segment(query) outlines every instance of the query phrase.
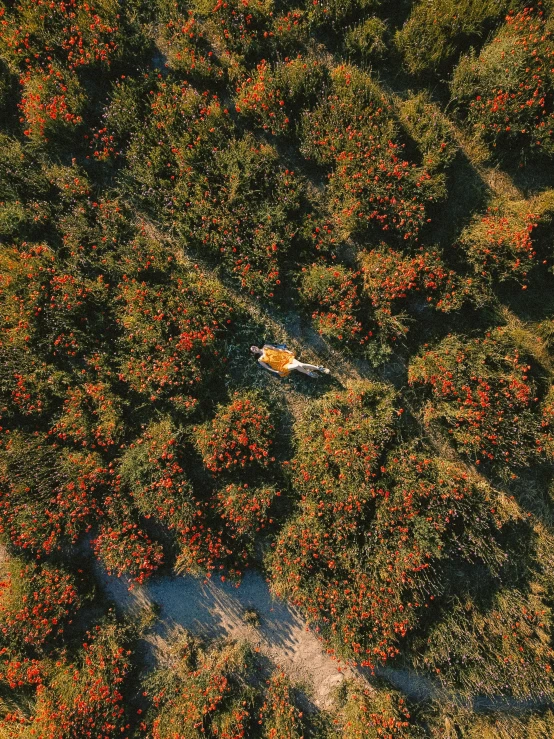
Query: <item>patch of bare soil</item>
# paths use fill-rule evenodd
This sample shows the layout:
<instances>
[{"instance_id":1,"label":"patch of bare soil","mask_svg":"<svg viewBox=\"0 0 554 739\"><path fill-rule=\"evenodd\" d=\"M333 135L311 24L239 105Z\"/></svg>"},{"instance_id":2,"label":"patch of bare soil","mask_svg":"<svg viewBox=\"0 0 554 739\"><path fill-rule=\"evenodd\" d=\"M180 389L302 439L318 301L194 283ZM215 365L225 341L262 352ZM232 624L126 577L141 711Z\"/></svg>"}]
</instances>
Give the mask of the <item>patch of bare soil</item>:
<instances>
[{"instance_id":1,"label":"patch of bare soil","mask_svg":"<svg viewBox=\"0 0 554 739\"><path fill-rule=\"evenodd\" d=\"M129 591L127 580L109 576L102 570L98 569L99 578L105 593L119 609L131 616L137 617L148 608L159 610L158 619L146 637L156 659L163 662L168 644L182 628L209 639L221 637L247 641L257 651L285 671L292 680L305 686L315 706L319 708L331 708L334 689L347 677L354 677L354 671L331 657L315 634L309 630L304 620L294 608L272 597L267 584L260 574L252 571L246 573L239 587L216 580L206 582L192 577L159 577ZM258 625L252 625L253 616L257 617Z\"/></svg>"}]
</instances>

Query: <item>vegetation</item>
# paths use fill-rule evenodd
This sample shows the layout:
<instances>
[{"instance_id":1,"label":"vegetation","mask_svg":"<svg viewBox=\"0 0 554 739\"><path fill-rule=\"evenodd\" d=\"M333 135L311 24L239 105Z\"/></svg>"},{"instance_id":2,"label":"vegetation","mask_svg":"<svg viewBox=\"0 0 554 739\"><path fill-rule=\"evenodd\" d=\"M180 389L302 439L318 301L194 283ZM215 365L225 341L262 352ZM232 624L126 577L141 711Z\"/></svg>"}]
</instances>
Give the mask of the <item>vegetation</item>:
<instances>
[{"instance_id":1,"label":"vegetation","mask_svg":"<svg viewBox=\"0 0 554 739\"><path fill-rule=\"evenodd\" d=\"M554 2L543 0L528 6L514 0L297 0L152 0L0 1L0 530L0 736L9 739L95 737L305 739L544 737L553 735L554 481ZM330 706L316 711L312 694L250 645L172 632L163 655L144 654L146 629L159 626L156 608L136 619L112 611L102 592L103 578L118 576L132 589L172 574L239 581L252 568L264 573L272 592L297 607L330 654L365 667L364 680L345 680ZM261 371L248 347L281 342L331 375L279 378ZM386 682L415 672L428 688L416 703ZM255 607L239 615L248 634L265 626Z\"/></svg>"}]
</instances>

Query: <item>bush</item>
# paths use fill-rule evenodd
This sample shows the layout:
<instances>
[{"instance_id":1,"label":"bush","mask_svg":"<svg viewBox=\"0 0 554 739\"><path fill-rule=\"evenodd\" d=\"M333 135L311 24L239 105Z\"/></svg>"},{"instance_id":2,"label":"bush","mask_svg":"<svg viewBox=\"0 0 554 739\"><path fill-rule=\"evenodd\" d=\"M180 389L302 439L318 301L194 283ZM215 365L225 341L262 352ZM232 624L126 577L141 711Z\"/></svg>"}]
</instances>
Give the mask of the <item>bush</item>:
<instances>
[{"instance_id":1,"label":"bush","mask_svg":"<svg viewBox=\"0 0 554 739\"><path fill-rule=\"evenodd\" d=\"M301 189L302 181L294 172L280 165L277 151L272 147L258 142L249 134L243 138L226 141L225 146L211 156L209 166L203 168L205 174L187 175L188 182L177 187L176 203L184 208L177 223L180 233L197 252L212 259L249 294L267 298L277 294L284 277L300 256L303 246L297 235L299 228L297 224L302 208ZM206 191L212 193L208 201L205 196Z\"/></svg>"},{"instance_id":2,"label":"bush","mask_svg":"<svg viewBox=\"0 0 554 739\"><path fill-rule=\"evenodd\" d=\"M72 618L82 605L75 577L69 572L61 568L45 564L27 564L12 558L0 585L0 643L3 647L10 646L39 650L47 643L52 643L55 638L63 634L64 626L72 622Z\"/></svg>"},{"instance_id":3,"label":"bush","mask_svg":"<svg viewBox=\"0 0 554 739\"><path fill-rule=\"evenodd\" d=\"M195 441L205 466L212 473L233 472L242 468L258 468L274 462L275 458L271 456L274 429L269 408L256 393L240 393L236 391L230 404L218 406L216 414L212 421L194 428Z\"/></svg>"},{"instance_id":4,"label":"bush","mask_svg":"<svg viewBox=\"0 0 554 739\"><path fill-rule=\"evenodd\" d=\"M264 59L257 65L255 74L245 80L237 90L236 103L236 110L252 120L254 124L274 134L285 134L294 130L294 126L299 120L301 111L314 105L327 79L327 70L314 57L300 57L280 63L271 68Z\"/></svg>"},{"instance_id":5,"label":"bush","mask_svg":"<svg viewBox=\"0 0 554 739\"><path fill-rule=\"evenodd\" d=\"M231 537L241 539L251 548L257 534L273 521L269 516L269 511L276 496L281 494L273 487L251 487L247 484L230 484L218 491L215 496L215 506L223 519Z\"/></svg>"},{"instance_id":6,"label":"bush","mask_svg":"<svg viewBox=\"0 0 554 739\"><path fill-rule=\"evenodd\" d=\"M172 647L170 654L170 668L157 668L148 680L148 688L153 700L149 718L149 732L153 739L161 739L215 737L232 739L244 736L251 725L251 714L254 690L246 680L252 666L252 655L247 645L239 643L211 647L207 649L185 633Z\"/></svg>"},{"instance_id":7,"label":"bush","mask_svg":"<svg viewBox=\"0 0 554 739\"><path fill-rule=\"evenodd\" d=\"M0 725L9 739L18 739L24 736L38 736L50 739L75 739L81 736L93 736L114 739L128 730L129 725L124 707L123 687L127 681L130 668L129 661L130 651L124 647L126 639L122 629L112 624L102 624L95 627L92 632L87 634L81 651L73 663L66 658L47 666L45 677L39 681L35 688L36 698L31 717L13 716Z\"/></svg>"},{"instance_id":8,"label":"bush","mask_svg":"<svg viewBox=\"0 0 554 739\"><path fill-rule=\"evenodd\" d=\"M431 178L427 171L404 158L404 146L399 140L398 131L388 99L367 74L349 66L341 66L334 69L331 75L332 87L327 99L312 111L304 114L302 126L302 148L305 155L319 163L332 166L328 186L329 208L343 232L344 238L364 235L372 225L404 240L415 238L426 220L425 203L434 199Z\"/></svg>"},{"instance_id":9,"label":"bush","mask_svg":"<svg viewBox=\"0 0 554 739\"><path fill-rule=\"evenodd\" d=\"M422 731L412 723L409 710L405 700L395 691L391 691L381 684L373 685L369 688L360 682L351 680L342 683L339 695L340 707L336 713L335 723L339 726L340 736L346 739L377 739L382 736L391 739L413 739L423 736Z\"/></svg>"},{"instance_id":10,"label":"bush","mask_svg":"<svg viewBox=\"0 0 554 739\"><path fill-rule=\"evenodd\" d=\"M478 695L496 696L501 695L510 696L523 700L551 700L553 691L551 676L554 654L550 646L551 619L549 610L537 595L525 595L516 589L503 588L492 597L491 608L484 610L470 600L456 597L449 603L444 619L431 630L424 653L416 660L419 667L432 670L449 690L453 689L470 699Z\"/></svg>"},{"instance_id":11,"label":"bush","mask_svg":"<svg viewBox=\"0 0 554 739\"><path fill-rule=\"evenodd\" d=\"M185 476L180 463L181 450L180 445L182 432L172 424L171 418L167 417L159 421L150 423L139 438L134 441L122 455L119 462L119 472L121 484L130 495L138 511L147 518L153 516L173 529L181 532L190 526L195 515L193 503L194 499L191 486Z\"/></svg>"},{"instance_id":12,"label":"bush","mask_svg":"<svg viewBox=\"0 0 554 739\"><path fill-rule=\"evenodd\" d=\"M409 18L402 28L396 32L395 43L402 54L407 69L412 75L433 77L438 74L447 72L456 61L463 49L484 39L495 24L502 20L510 5L510 0L462 0L458 2L451 0L441 0L432 4L421 0L414 5Z\"/></svg>"},{"instance_id":13,"label":"bush","mask_svg":"<svg viewBox=\"0 0 554 739\"><path fill-rule=\"evenodd\" d=\"M455 272L445 266L438 251L434 250L421 251L412 257L406 256L383 245L379 248L366 252L361 252L359 257L363 279L363 291L370 300L374 310L376 321L383 332L392 336L407 333L408 329L404 322L405 314L399 313L397 308L402 300L407 308L414 306L416 296L425 303L443 312L448 312L459 308L468 296L472 295L472 280L462 281Z\"/></svg>"},{"instance_id":14,"label":"bush","mask_svg":"<svg viewBox=\"0 0 554 739\"><path fill-rule=\"evenodd\" d=\"M489 208L486 215L475 220L473 224L465 229L460 238L460 243L476 272L490 281L505 281L509 279L526 280L528 272L537 256L532 234L537 225L537 215L529 211L528 203L524 201L516 204L497 205Z\"/></svg>"},{"instance_id":15,"label":"bush","mask_svg":"<svg viewBox=\"0 0 554 739\"><path fill-rule=\"evenodd\" d=\"M297 449L293 465L295 488L304 495L317 498L324 492L332 500L364 500L371 490L378 468L378 461L385 447L392 438L395 414L394 405L395 394L391 386L367 381L361 381L340 392L332 391L310 406L295 430Z\"/></svg>"},{"instance_id":16,"label":"bush","mask_svg":"<svg viewBox=\"0 0 554 739\"><path fill-rule=\"evenodd\" d=\"M279 738L288 739L304 739L304 734L302 720L302 713L294 703L291 694L291 684L284 673L275 670L268 681L263 703L259 712L259 721L263 726L263 739L275 739Z\"/></svg>"},{"instance_id":17,"label":"bush","mask_svg":"<svg viewBox=\"0 0 554 739\"><path fill-rule=\"evenodd\" d=\"M430 94L425 91L411 96L399 103L400 119L407 132L414 140L422 153L424 166L431 172L444 171L452 162L459 148L453 137L450 123L437 104L433 103Z\"/></svg>"},{"instance_id":18,"label":"bush","mask_svg":"<svg viewBox=\"0 0 554 739\"><path fill-rule=\"evenodd\" d=\"M144 685L152 699L146 722L143 727L153 739L193 739L203 737L214 739L239 739L243 737L255 737L261 739L301 739L305 736L301 713L294 701L291 684L280 670L273 672L264 686L259 677L260 664L248 645L243 642L220 641L207 646L185 632L170 645L167 656L168 666L154 670Z\"/></svg>"},{"instance_id":19,"label":"bush","mask_svg":"<svg viewBox=\"0 0 554 739\"><path fill-rule=\"evenodd\" d=\"M116 484L112 495L106 497L106 512L105 517L99 528L97 536L91 543L94 553L104 566L110 575L114 574L118 577L125 575L132 581L131 588L136 584L141 584L157 570L164 560L163 548L158 542L153 541L137 520L136 513L119 491Z\"/></svg>"},{"instance_id":20,"label":"bush","mask_svg":"<svg viewBox=\"0 0 554 739\"><path fill-rule=\"evenodd\" d=\"M499 156L525 158L529 156L551 156L554 151L554 91L550 60L553 47L551 31L547 28L542 10L527 8L516 14L510 14L495 38L486 45L478 57L474 54L463 57L454 74L451 85L453 99L477 136L491 146Z\"/></svg>"},{"instance_id":21,"label":"bush","mask_svg":"<svg viewBox=\"0 0 554 739\"><path fill-rule=\"evenodd\" d=\"M537 436L541 427L537 411L537 388L530 372L531 366L514 345L505 331L497 329L485 336L466 342L455 336L448 336L435 348L426 350L411 362L408 377L410 385L421 384L426 388L428 399L422 412L425 425L437 425L446 430L457 451L477 464L490 463L496 472L527 466L537 455Z\"/></svg>"},{"instance_id":22,"label":"bush","mask_svg":"<svg viewBox=\"0 0 554 739\"><path fill-rule=\"evenodd\" d=\"M300 288L300 296L303 302L312 311L312 320L318 333L334 342L343 348L358 347L367 343L372 334L367 327L367 320L363 320L364 312L357 278L359 274L340 265L331 266L321 263L315 263L309 268L304 268Z\"/></svg>"},{"instance_id":23,"label":"bush","mask_svg":"<svg viewBox=\"0 0 554 739\"><path fill-rule=\"evenodd\" d=\"M495 572L504 561L505 555L491 535L496 525L491 514L490 489L472 479L461 469L408 448L392 449L386 464L381 466L372 483L359 490L355 483L329 475L319 483L304 464L299 467L296 483L303 495L298 511L282 528L269 561L272 589L301 608L309 620L318 625L336 653L358 660L364 665L372 667L398 654L402 639L424 619L426 610L442 591L441 570L450 558L467 562L482 560ZM350 490L347 496L341 485Z\"/></svg>"},{"instance_id":24,"label":"bush","mask_svg":"<svg viewBox=\"0 0 554 739\"><path fill-rule=\"evenodd\" d=\"M184 412L193 409L198 397L198 388L204 385L214 372L213 356L221 350L221 342L231 321L232 311L225 293L216 281L206 278L203 273L174 268L168 283L149 283L133 278L123 278L117 289L118 319L123 330L121 341L120 378L126 381L132 389L150 399L169 398Z\"/></svg>"},{"instance_id":25,"label":"bush","mask_svg":"<svg viewBox=\"0 0 554 739\"><path fill-rule=\"evenodd\" d=\"M106 471L98 453L60 449L36 437L13 431L5 436L0 452L0 477L2 484L0 495L0 533L5 533L16 547L44 555L60 549L70 543L76 543L81 536L90 529L101 513Z\"/></svg>"}]
</instances>

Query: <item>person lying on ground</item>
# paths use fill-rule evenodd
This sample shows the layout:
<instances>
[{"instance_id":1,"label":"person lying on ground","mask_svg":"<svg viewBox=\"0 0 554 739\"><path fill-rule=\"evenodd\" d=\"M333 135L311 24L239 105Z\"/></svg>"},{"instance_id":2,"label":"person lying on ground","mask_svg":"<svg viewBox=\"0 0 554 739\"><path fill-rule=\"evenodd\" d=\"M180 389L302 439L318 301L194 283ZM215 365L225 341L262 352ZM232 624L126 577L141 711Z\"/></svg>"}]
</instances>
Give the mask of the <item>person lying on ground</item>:
<instances>
[{"instance_id":1,"label":"person lying on ground","mask_svg":"<svg viewBox=\"0 0 554 739\"><path fill-rule=\"evenodd\" d=\"M317 371L326 374L330 374L330 370L322 366L318 366L301 362L295 358L293 352L287 349L286 345L266 345L261 349L256 346L251 346L251 352L256 355L261 355L257 358L261 366L273 373L283 377L287 376L292 370L296 370L311 377L317 377Z\"/></svg>"}]
</instances>

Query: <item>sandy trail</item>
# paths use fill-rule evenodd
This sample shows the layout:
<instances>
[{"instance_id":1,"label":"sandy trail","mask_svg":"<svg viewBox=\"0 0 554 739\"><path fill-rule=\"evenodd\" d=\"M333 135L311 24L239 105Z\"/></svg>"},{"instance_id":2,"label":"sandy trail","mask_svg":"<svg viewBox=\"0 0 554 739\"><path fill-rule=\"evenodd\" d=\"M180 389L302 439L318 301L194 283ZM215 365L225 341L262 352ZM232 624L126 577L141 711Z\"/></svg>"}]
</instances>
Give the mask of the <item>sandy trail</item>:
<instances>
[{"instance_id":1,"label":"sandy trail","mask_svg":"<svg viewBox=\"0 0 554 739\"><path fill-rule=\"evenodd\" d=\"M305 621L293 607L272 597L267 584L259 573L252 571L246 573L239 587L217 580L203 581L189 576L159 577L129 591L128 582L123 578L111 577L98 566L98 577L105 594L113 600L117 608L132 616L138 615L143 608L157 604L160 610L157 622L146 638L158 660L162 661L169 640L182 628L207 638L226 637L248 641L259 652L285 671L292 680L305 685L315 706L319 708L328 708L332 705L334 689L347 677L354 677L354 671L331 657L315 634L308 629ZM246 609L255 609L261 621L256 628L245 623L244 614Z\"/></svg>"}]
</instances>

